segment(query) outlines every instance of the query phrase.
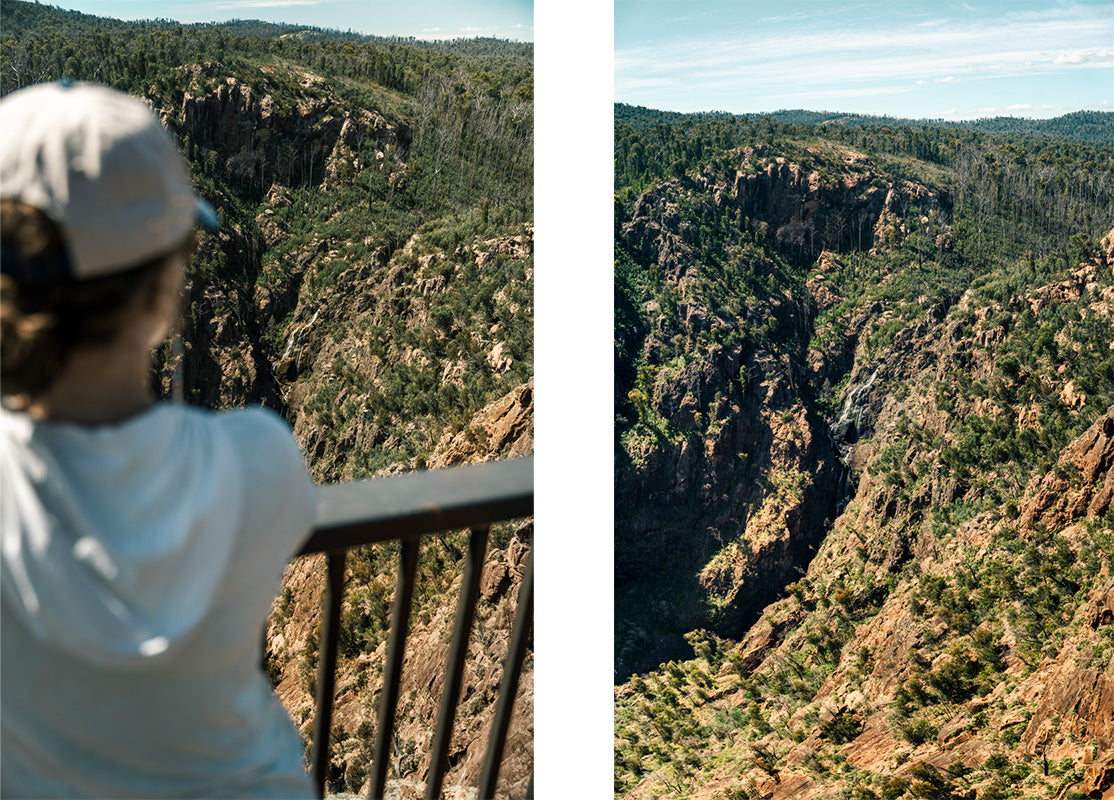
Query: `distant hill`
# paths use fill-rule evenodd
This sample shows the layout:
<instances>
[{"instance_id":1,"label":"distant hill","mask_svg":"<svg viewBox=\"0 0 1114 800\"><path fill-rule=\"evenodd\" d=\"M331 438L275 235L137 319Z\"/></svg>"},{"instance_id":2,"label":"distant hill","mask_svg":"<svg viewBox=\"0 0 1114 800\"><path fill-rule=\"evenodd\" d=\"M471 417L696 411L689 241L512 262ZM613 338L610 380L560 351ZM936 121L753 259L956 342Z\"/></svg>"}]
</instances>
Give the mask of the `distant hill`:
<instances>
[{"instance_id":1,"label":"distant hill","mask_svg":"<svg viewBox=\"0 0 1114 800\"><path fill-rule=\"evenodd\" d=\"M258 39L295 38L304 41L312 41L375 45L403 45L413 48L449 53L459 56L505 59L525 64L533 64L533 44L486 37L427 40L401 36L366 35L358 32L270 22L238 19L225 22L208 22L185 25L172 19L162 18L134 21L95 16L54 6L15 0L3 0L4 35L15 39L76 31L84 34L91 29L104 33L118 30L149 31L207 30L215 28L229 35Z\"/></svg>"},{"instance_id":2,"label":"distant hill","mask_svg":"<svg viewBox=\"0 0 1114 800\"><path fill-rule=\"evenodd\" d=\"M766 117L781 123L796 125L837 125L849 127L891 127L946 128L995 134L1055 137L1105 145L1114 145L1114 112L1079 111L1050 119L1033 119L1013 117L997 117L963 121L948 121L941 119L915 119L795 109L763 113L732 114L724 111L703 112L687 114L616 104L616 122L622 121L633 127L648 124L664 123L671 124L687 119L697 122L718 119L760 119Z\"/></svg>"}]
</instances>

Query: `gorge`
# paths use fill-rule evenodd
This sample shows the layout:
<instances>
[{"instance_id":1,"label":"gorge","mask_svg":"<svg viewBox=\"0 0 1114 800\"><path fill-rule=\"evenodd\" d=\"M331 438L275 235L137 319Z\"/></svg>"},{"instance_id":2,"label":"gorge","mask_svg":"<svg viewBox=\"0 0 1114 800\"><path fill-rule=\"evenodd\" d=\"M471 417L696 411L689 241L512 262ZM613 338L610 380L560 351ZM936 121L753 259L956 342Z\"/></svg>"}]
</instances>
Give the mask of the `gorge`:
<instances>
[{"instance_id":1,"label":"gorge","mask_svg":"<svg viewBox=\"0 0 1114 800\"><path fill-rule=\"evenodd\" d=\"M1110 190L1114 153L1108 145L917 126L891 127L868 121L803 126L729 115L678 115L620 106L616 108L616 471L615 790L617 796L723 798L1102 796L1114 783L1111 630L1102 611L1114 596L1111 560L1114 398L1114 204ZM1063 199L1079 185L1103 187L1078 204Z\"/></svg>"}]
</instances>

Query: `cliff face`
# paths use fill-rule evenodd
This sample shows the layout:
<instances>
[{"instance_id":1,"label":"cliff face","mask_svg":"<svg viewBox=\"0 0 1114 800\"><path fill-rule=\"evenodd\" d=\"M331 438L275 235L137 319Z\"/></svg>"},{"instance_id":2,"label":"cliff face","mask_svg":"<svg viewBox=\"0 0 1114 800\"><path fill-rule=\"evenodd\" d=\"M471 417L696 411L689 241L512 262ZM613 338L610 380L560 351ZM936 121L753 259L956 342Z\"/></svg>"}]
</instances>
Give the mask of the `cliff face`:
<instances>
[{"instance_id":1,"label":"cliff face","mask_svg":"<svg viewBox=\"0 0 1114 800\"><path fill-rule=\"evenodd\" d=\"M314 266L313 259L304 257L287 275L260 277L266 252L290 237L275 220L275 213L291 207L293 189L327 190L339 171L351 175L372 168L396 184L404 181L411 133L406 121L389 121L373 110L351 107L331 91L324 80L309 73L279 75L273 68L259 88L242 82L222 63L209 63L179 68L179 91L152 89L151 101L163 122L177 137L195 169L211 186L208 196L228 223L204 244L205 265L214 264L217 269L195 270L187 277L184 337L187 343L182 366L192 401L212 408L257 401L279 408L282 396L272 374L274 355L263 340L295 307L306 270ZM244 219L239 207L260 195L255 220ZM293 77L301 81L295 89L289 85Z\"/></svg>"},{"instance_id":2,"label":"cliff face","mask_svg":"<svg viewBox=\"0 0 1114 800\"><path fill-rule=\"evenodd\" d=\"M616 492L616 791L625 797L969 797L1102 795L1114 786L1112 676L1114 498L1114 230L1079 263L1063 257L1005 263L979 277L960 273L948 192L887 175L857 157L817 159L810 171L771 154L769 163L746 166L734 182L713 170L657 185L626 208L617 249L620 281L641 290L644 303L622 319L616 346L633 358L615 401L619 428ZM625 272L627 256L641 269L639 284ZM837 171L838 163L864 171L862 180Z\"/></svg>"},{"instance_id":3,"label":"cliff face","mask_svg":"<svg viewBox=\"0 0 1114 800\"><path fill-rule=\"evenodd\" d=\"M338 669L329 781L336 789L366 794L386 653L387 620L395 584L397 546L380 555L352 550L346 573L347 589L342 614L342 653ZM388 774L391 780L422 781L428 770L434 723L437 717L461 576L458 560L468 543L466 534L429 537L423 548L403 669L395 731L397 749ZM478 784L533 529L532 521L495 526L482 572L477 619L472 632L445 785L474 786ZM317 634L325 577L323 556L293 561L284 575L284 595L278 599L269 627L267 657L277 693L308 742L314 720ZM471 424L489 435L486 448L445 438L431 458L431 468L532 452L532 381L478 413ZM533 663L529 658L520 679L499 785L499 796L523 797L533 769Z\"/></svg>"},{"instance_id":4,"label":"cliff face","mask_svg":"<svg viewBox=\"0 0 1114 800\"><path fill-rule=\"evenodd\" d=\"M416 234L390 258L381 250L363 264L347 267L318 292L303 292L290 315L291 323L274 369L295 431L310 457L315 472L323 481L350 480L377 464L371 455L377 452L410 454L414 438L431 451L445 436L476 439L469 457L462 452L455 463L510 455L514 438L504 433L496 447L473 421L459 418L459 398L487 386L509 392L530 374L529 346L533 240L532 226L519 233L448 250L433 249ZM431 466L441 457L413 453L411 466ZM476 319L488 302L499 321ZM446 419L435 401L454 406L454 418ZM435 394L424 403L420 392ZM404 464L394 464L389 471L399 471Z\"/></svg>"},{"instance_id":5,"label":"cliff face","mask_svg":"<svg viewBox=\"0 0 1114 800\"><path fill-rule=\"evenodd\" d=\"M829 153L812 173L758 148L739 152L743 167L731 177L705 174L656 186L638 198L620 232L625 247L662 276L660 296L645 303L638 357L643 363L634 390L646 398L641 424L627 430L616 480L616 593L622 606L641 607L662 552L671 552L669 569L677 585L657 630L649 630L638 615L621 612L616 633L616 667L621 678L673 658L686 649L680 633L705 626L724 636L739 638L760 611L807 563L845 498L844 460L817 400L847 373L866 314L842 319L822 351L807 349L816 314L841 300L823 284L825 274L843 268L834 254L821 249L807 285L786 281L787 265L766 244L801 252L848 242L847 231L869 230L865 243L897 242L916 227L950 242L946 194L908 181L882 186L883 178L860 153ZM701 219L727 220L737 243L728 246L727 264L714 264L704 254L713 235ZM857 438L849 417L863 411L854 407L835 437ZM895 214L915 208L914 197L925 214L908 219Z\"/></svg>"},{"instance_id":6,"label":"cliff face","mask_svg":"<svg viewBox=\"0 0 1114 800\"><path fill-rule=\"evenodd\" d=\"M1040 587L1017 588L991 616L967 619L953 610L958 598L947 599L953 576L976 573L1003 576L1013 573L1011 545L1001 540L1009 523L992 512L977 516L946 535L921 527L912 543L900 541L911 512L906 508L880 523L878 487L865 485L817 554L795 596L773 604L717 672L714 708L754 707L754 689L796 667L806 676L800 705L778 718L778 691L761 704L775 730L748 743L751 752L774 752L780 767L755 766L740 773L711 773L698 797L714 797L733 786L745 785L767 798L822 798L853 785L910 786L933 775L956 796L986 796L1025 777L1036 797L1058 788L1101 792L1110 787L1109 753L1114 745L1114 687L1108 642L1114 586L1109 563L1090 565L1088 552L1111 507L1108 498L1086 508L1073 501L1091 493L1092 482L1074 482L1066 511L1051 528L1020 526L1010 539L1034 554L1047 552L1051 538L1068 564L1078 563L1073 578L1076 594L1063 616L1050 621L1059 633L1025 629ZM1114 406L1066 450L1057 467L1082 463L1100 486L1111 480L1114 445L1106 433L1114 428ZM885 598L863 596L862 587L884 584L889 575L902 575L889 564L895 546L912 549L919 579L901 578ZM1036 481L1017 504L1024 521L1042 506L1043 481ZM945 606L932 613L925 588L944 584ZM835 651L808 653L808 643L822 634ZM833 766L843 759L854 771L843 776ZM725 689L746 674L745 689Z\"/></svg>"},{"instance_id":7,"label":"cliff face","mask_svg":"<svg viewBox=\"0 0 1114 800\"><path fill-rule=\"evenodd\" d=\"M743 149L743 168L737 172L733 187L734 202L746 216L766 222L773 230L773 238L781 245L812 253L822 250L842 251L891 248L897 246L917 227L951 219L951 198L945 191L931 189L915 182L894 179L879 172L865 155L848 149L824 160L819 169L807 170L781 156L771 156L763 147ZM813 154L818 159L823 158L818 147Z\"/></svg>"},{"instance_id":8,"label":"cliff face","mask_svg":"<svg viewBox=\"0 0 1114 800\"><path fill-rule=\"evenodd\" d=\"M431 219L414 209L408 191L410 124L349 103L314 74L263 68L254 87L212 63L180 68L178 89L153 90L152 102L194 159L196 177L226 220L220 231L204 240L198 262L187 277L181 356L167 348L158 370L162 391L171 394L176 364L187 401L213 407L262 402L286 415L305 449L315 475L322 480L348 480L382 471L424 466L441 437L461 435L478 409L527 381L532 373L532 285L533 229L531 223L488 223L488 207Z\"/></svg>"},{"instance_id":9,"label":"cliff face","mask_svg":"<svg viewBox=\"0 0 1114 800\"><path fill-rule=\"evenodd\" d=\"M488 207L439 215L416 210L410 187L411 126L406 119L353 104L314 74L264 66L250 81L217 63L181 67L171 87L152 87L152 102L191 158L203 193L222 211L223 229L207 238L187 278L181 355L167 345L159 362L158 380L168 396L177 382L188 401L212 407L262 403L288 419L316 480L326 482L525 455L533 450L532 307L533 228L530 224L488 223ZM354 549L349 555L328 790L361 791L369 769L398 547ZM391 781L421 782L426 774L467 536L452 532L424 543L398 713ZM477 784L532 532L532 521L498 525L492 531L446 785ZM325 573L323 558L304 558L289 565L267 631L267 665L278 694L307 740L312 729L317 638ZM533 764L533 668L529 662L521 677L498 796L523 797ZM379 88L385 107L406 109L408 100Z\"/></svg>"},{"instance_id":10,"label":"cliff face","mask_svg":"<svg viewBox=\"0 0 1114 800\"><path fill-rule=\"evenodd\" d=\"M266 78L280 79L276 68L263 69L264 83L257 88L241 82L219 63L184 67L190 85L171 109L163 109L178 135L194 150L193 157L201 162L219 162L230 178L247 185L269 186L273 184L288 185L307 180L336 177L338 160L354 161L350 167L357 172L361 169L357 155L363 151L365 142L373 144L368 155L394 171L404 168L412 131L404 121L389 120L369 108L345 108L323 79L308 72L282 78L299 80L299 92L290 103Z\"/></svg>"}]
</instances>

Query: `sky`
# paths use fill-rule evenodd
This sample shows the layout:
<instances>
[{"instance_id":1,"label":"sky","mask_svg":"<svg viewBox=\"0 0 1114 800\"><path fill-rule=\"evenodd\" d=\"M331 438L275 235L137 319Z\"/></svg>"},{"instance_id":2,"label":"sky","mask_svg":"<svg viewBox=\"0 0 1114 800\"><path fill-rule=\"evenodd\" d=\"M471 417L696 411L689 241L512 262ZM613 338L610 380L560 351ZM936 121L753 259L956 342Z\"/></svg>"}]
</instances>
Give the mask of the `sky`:
<instances>
[{"instance_id":1,"label":"sky","mask_svg":"<svg viewBox=\"0 0 1114 800\"><path fill-rule=\"evenodd\" d=\"M909 0L788 0L778 3L743 0L615 0L615 92L617 102L683 112L719 110L740 113L801 109L922 118L965 119L995 116L1046 118L1080 110L1114 111L1114 3L1106 0L983 0L920 2Z\"/></svg>"},{"instance_id":2,"label":"sky","mask_svg":"<svg viewBox=\"0 0 1114 800\"><path fill-rule=\"evenodd\" d=\"M385 36L411 36L423 39L491 37L521 41L534 41L533 0L392 0L243 0L53 0L46 0L49 4L98 16L127 20L165 18L184 23L256 19Z\"/></svg>"}]
</instances>

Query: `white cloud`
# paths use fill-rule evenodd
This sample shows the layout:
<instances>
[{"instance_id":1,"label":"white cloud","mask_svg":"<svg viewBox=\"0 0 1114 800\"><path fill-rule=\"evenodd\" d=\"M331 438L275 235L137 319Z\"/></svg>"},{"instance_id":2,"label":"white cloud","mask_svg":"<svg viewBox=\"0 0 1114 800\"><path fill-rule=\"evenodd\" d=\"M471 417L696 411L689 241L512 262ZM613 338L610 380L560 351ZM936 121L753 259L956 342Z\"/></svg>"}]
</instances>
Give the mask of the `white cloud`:
<instances>
[{"instance_id":1,"label":"white cloud","mask_svg":"<svg viewBox=\"0 0 1114 800\"><path fill-rule=\"evenodd\" d=\"M1052 62L1057 65L1078 65L1096 62L1114 62L1114 49L1106 48L1093 51L1074 51L1070 53L1058 55Z\"/></svg>"},{"instance_id":2,"label":"white cloud","mask_svg":"<svg viewBox=\"0 0 1114 800\"><path fill-rule=\"evenodd\" d=\"M701 18L721 13L717 10L706 10L675 17L674 17L669 21L674 22L684 22L696 20Z\"/></svg>"},{"instance_id":3,"label":"white cloud","mask_svg":"<svg viewBox=\"0 0 1114 800\"><path fill-rule=\"evenodd\" d=\"M1064 113L1070 110L1058 106L1043 104L1019 103L1003 107L995 107L979 108L978 113L983 116L1009 116L1046 117Z\"/></svg>"},{"instance_id":4,"label":"white cloud","mask_svg":"<svg viewBox=\"0 0 1114 800\"><path fill-rule=\"evenodd\" d=\"M616 98L680 110L679 104L720 108L745 103L778 104L781 98L809 98L866 96L879 93L877 87L901 84L903 89L887 89L890 93L935 84L958 91L963 83L968 90L1022 76L1062 74L1064 64L1054 63L1058 53L1095 62L1114 59L1109 43L1112 3L1082 5L1077 3L1036 12L1019 13L999 10L981 19L938 17L897 26L885 16L831 15L822 27L811 17L798 23L799 14L769 22L760 18L740 28L710 26L701 39L684 39L685 31L659 33L652 45L645 39L636 46L617 44L613 55Z\"/></svg>"},{"instance_id":5,"label":"white cloud","mask_svg":"<svg viewBox=\"0 0 1114 800\"><path fill-rule=\"evenodd\" d=\"M909 91L908 86L884 86L872 85L870 86L819 90L786 95L787 99L795 97L820 98L834 98L867 97L885 95L901 94Z\"/></svg>"},{"instance_id":6,"label":"white cloud","mask_svg":"<svg viewBox=\"0 0 1114 800\"><path fill-rule=\"evenodd\" d=\"M615 55L616 89L621 92L636 75L680 73L703 83L724 80L745 81L776 92L779 87L807 85L845 85L849 82L890 80L957 82L956 72L989 72L1006 77L1022 73L1026 62L1049 64L1050 53L1035 47L1003 46L1003 42L1041 41L1031 25L992 26L945 29L935 25L901 29L857 29L817 32L795 32L782 29L754 30L750 36L697 42L666 41L651 47L617 48Z\"/></svg>"}]
</instances>

